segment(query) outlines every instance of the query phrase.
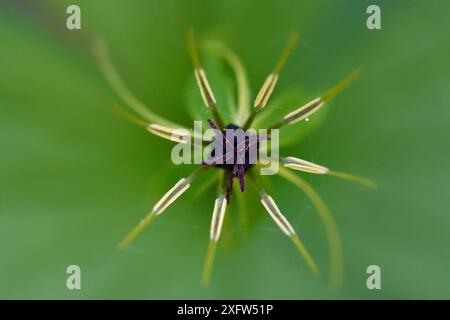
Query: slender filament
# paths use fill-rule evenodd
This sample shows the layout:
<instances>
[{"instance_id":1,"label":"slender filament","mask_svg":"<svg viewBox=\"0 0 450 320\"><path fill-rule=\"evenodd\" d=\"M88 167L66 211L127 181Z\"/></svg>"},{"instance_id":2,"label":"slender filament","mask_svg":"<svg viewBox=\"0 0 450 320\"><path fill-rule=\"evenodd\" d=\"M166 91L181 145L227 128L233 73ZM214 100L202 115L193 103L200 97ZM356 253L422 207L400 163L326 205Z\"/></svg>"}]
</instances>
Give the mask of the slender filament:
<instances>
[{"instance_id":1,"label":"slender filament","mask_svg":"<svg viewBox=\"0 0 450 320\"><path fill-rule=\"evenodd\" d=\"M334 171L330 171L328 174L336 177L351 181L370 188L376 188L376 183L372 180L368 178L358 176L347 173Z\"/></svg>"},{"instance_id":2,"label":"slender filament","mask_svg":"<svg viewBox=\"0 0 450 320\"><path fill-rule=\"evenodd\" d=\"M311 185L308 184L305 180L282 167L279 167L279 174L284 178L292 183L303 191L313 204L323 223L327 235L330 251L330 279L333 286L339 287L342 283L343 271L343 263L341 241L339 233L334 219L325 203L320 196Z\"/></svg>"},{"instance_id":3,"label":"slender filament","mask_svg":"<svg viewBox=\"0 0 450 320\"><path fill-rule=\"evenodd\" d=\"M209 283L213 264L217 245L217 242L213 240L210 240L208 245L206 257L202 276L202 280L201 282L202 286L207 287Z\"/></svg>"},{"instance_id":4,"label":"slender filament","mask_svg":"<svg viewBox=\"0 0 450 320\"><path fill-rule=\"evenodd\" d=\"M189 177L180 179L154 206L151 212L147 214L147 216L142 219L137 226L133 228L131 232L118 244L117 248L120 250L127 248L132 242L158 215L162 214L167 207L171 204L182 194L189 188L191 183L200 173L204 172L206 168L201 167L193 172Z\"/></svg>"}]
</instances>

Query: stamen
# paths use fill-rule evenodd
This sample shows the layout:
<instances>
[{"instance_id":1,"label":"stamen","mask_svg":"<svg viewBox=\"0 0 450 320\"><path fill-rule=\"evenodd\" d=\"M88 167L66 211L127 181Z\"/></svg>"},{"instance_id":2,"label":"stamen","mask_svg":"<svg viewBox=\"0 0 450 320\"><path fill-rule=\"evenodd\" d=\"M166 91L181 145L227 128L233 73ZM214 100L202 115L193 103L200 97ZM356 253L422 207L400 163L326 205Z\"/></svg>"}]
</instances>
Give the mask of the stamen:
<instances>
[{"instance_id":1,"label":"stamen","mask_svg":"<svg viewBox=\"0 0 450 320\"><path fill-rule=\"evenodd\" d=\"M363 177L343 172L332 171L325 167L294 157L286 157L281 159L284 167L296 170L318 174L326 174L350 181L371 188L376 188L376 183L370 179Z\"/></svg>"},{"instance_id":2,"label":"stamen","mask_svg":"<svg viewBox=\"0 0 450 320\"><path fill-rule=\"evenodd\" d=\"M311 256L300 239L295 232L293 228L287 220L282 214L273 200L270 196L266 194L262 194L261 198L261 202L267 211L275 222L279 227L291 240L297 248L307 264L314 274L319 275L319 271L316 264Z\"/></svg>"},{"instance_id":3,"label":"stamen","mask_svg":"<svg viewBox=\"0 0 450 320\"><path fill-rule=\"evenodd\" d=\"M163 138L176 142L181 143L188 143L191 139L189 132L185 129L177 128L178 129L166 127L158 124L152 123L151 123L146 126L147 130L152 133Z\"/></svg>"},{"instance_id":4,"label":"stamen","mask_svg":"<svg viewBox=\"0 0 450 320\"><path fill-rule=\"evenodd\" d=\"M184 128L172 128L153 123L149 123L130 113L124 109L118 106L115 106L114 109L115 112L124 118L144 128L148 131L160 137L176 142L185 144L190 142L191 138L191 134L189 130ZM198 143L196 140L194 143Z\"/></svg>"},{"instance_id":5,"label":"stamen","mask_svg":"<svg viewBox=\"0 0 450 320\"><path fill-rule=\"evenodd\" d=\"M261 197L261 202L267 211L275 222L279 227L287 236L291 236L295 234L295 232L293 228L287 220L281 213L277 206L273 200L269 195L265 195Z\"/></svg>"},{"instance_id":6,"label":"stamen","mask_svg":"<svg viewBox=\"0 0 450 320\"><path fill-rule=\"evenodd\" d=\"M210 232L210 239L214 241L218 241L220 234L225 213L227 205L227 201L225 197L225 194L222 193L219 198L216 199L215 202L214 206Z\"/></svg>"},{"instance_id":7,"label":"stamen","mask_svg":"<svg viewBox=\"0 0 450 320\"><path fill-rule=\"evenodd\" d=\"M334 97L337 93L341 91L346 87L360 75L360 71L358 70L350 74L350 75L320 97L317 98L311 101L294 111L284 116L283 122L275 127L278 127L284 124L290 125L300 121L307 118L321 108L325 102Z\"/></svg>"},{"instance_id":8,"label":"stamen","mask_svg":"<svg viewBox=\"0 0 450 320\"><path fill-rule=\"evenodd\" d=\"M158 203L154 206L152 210L145 218L140 221L138 225L134 227L130 233L118 244L117 248L120 250L127 248L132 241L159 215L173 202L185 191L190 187L190 181L199 173L197 171L187 178L182 178L173 188L168 191Z\"/></svg>"},{"instance_id":9,"label":"stamen","mask_svg":"<svg viewBox=\"0 0 450 320\"><path fill-rule=\"evenodd\" d=\"M219 197L215 201L212 218L210 232L210 240L207 251L203 273L202 280L202 285L206 286L208 285L212 268L216 249L216 244L219 239L224 218L226 210L227 204L227 200L225 194L222 192Z\"/></svg>"},{"instance_id":10,"label":"stamen","mask_svg":"<svg viewBox=\"0 0 450 320\"><path fill-rule=\"evenodd\" d=\"M188 46L188 50L195 68L194 71L198 86L200 90L202 98L206 107L213 107L216 105L216 101L206 76L205 72L201 66L200 62L196 48L194 36L194 32L191 28L188 33L187 42Z\"/></svg>"},{"instance_id":11,"label":"stamen","mask_svg":"<svg viewBox=\"0 0 450 320\"><path fill-rule=\"evenodd\" d=\"M325 167L294 157L284 157L286 158L282 158L283 165L288 168L296 170L318 174L325 174L329 173L329 169Z\"/></svg>"},{"instance_id":12,"label":"stamen","mask_svg":"<svg viewBox=\"0 0 450 320\"><path fill-rule=\"evenodd\" d=\"M294 123L298 122L308 117L319 109L324 103L324 101L320 98L316 98L305 105L294 111L286 115L285 115L283 119L285 123L290 125Z\"/></svg>"},{"instance_id":13,"label":"stamen","mask_svg":"<svg viewBox=\"0 0 450 320\"><path fill-rule=\"evenodd\" d=\"M187 39L188 49L192 60L194 65L194 72L197 82L204 104L207 108L211 108L212 113L215 119L221 128L224 128L224 123L216 107L216 100L210 85L208 81L204 70L201 66L195 44L194 33L191 28L188 33Z\"/></svg>"},{"instance_id":14,"label":"stamen","mask_svg":"<svg viewBox=\"0 0 450 320\"><path fill-rule=\"evenodd\" d=\"M194 70L198 86L199 86L202 98L204 103L206 107L211 108L215 106L216 104L216 100L212 91L209 83L206 77L206 75L203 69L201 68L197 68Z\"/></svg>"},{"instance_id":15,"label":"stamen","mask_svg":"<svg viewBox=\"0 0 450 320\"><path fill-rule=\"evenodd\" d=\"M332 215L326 204L312 186L308 184L305 180L282 167L280 167L279 174L286 179L302 190L310 200L314 206L319 216L323 223L326 232L330 250L330 277L332 285L336 287L339 287L342 281L343 267L342 249L340 236L336 224Z\"/></svg>"},{"instance_id":16,"label":"stamen","mask_svg":"<svg viewBox=\"0 0 450 320\"><path fill-rule=\"evenodd\" d=\"M280 72L297 41L298 37L298 33L292 33L290 36L276 65L273 72L267 77L263 85L258 93L253 106L257 109L261 109L265 107L269 99L278 80L278 77Z\"/></svg>"},{"instance_id":17,"label":"stamen","mask_svg":"<svg viewBox=\"0 0 450 320\"><path fill-rule=\"evenodd\" d=\"M254 102L254 108L261 109L267 104L268 100L269 99L278 80L278 74L275 74L271 73L266 79L257 96Z\"/></svg>"},{"instance_id":18,"label":"stamen","mask_svg":"<svg viewBox=\"0 0 450 320\"><path fill-rule=\"evenodd\" d=\"M173 187L157 202L153 208L152 212L153 212L157 215L159 215L172 203L183 193L190 187L190 179L188 178L183 178L177 182L174 187Z\"/></svg>"}]
</instances>

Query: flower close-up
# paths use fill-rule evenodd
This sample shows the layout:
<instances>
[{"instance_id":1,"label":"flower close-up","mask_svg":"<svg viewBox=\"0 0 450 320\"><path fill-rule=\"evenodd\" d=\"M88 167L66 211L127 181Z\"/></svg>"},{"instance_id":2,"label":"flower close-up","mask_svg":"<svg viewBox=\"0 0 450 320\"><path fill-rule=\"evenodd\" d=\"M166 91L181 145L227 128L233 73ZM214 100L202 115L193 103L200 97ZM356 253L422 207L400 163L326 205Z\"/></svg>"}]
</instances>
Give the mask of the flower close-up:
<instances>
[{"instance_id":1,"label":"flower close-up","mask_svg":"<svg viewBox=\"0 0 450 320\"><path fill-rule=\"evenodd\" d=\"M66 300L149 300L146 309L172 317L212 318L223 315L275 316L298 313L304 300L346 300L449 299L450 221L448 217L450 109L450 81L448 63L450 52L450 0L366 0L145 0L0 0L0 227L1 245L0 299Z\"/></svg>"},{"instance_id":2,"label":"flower close-up","mask_svg":"<svg viewBox=\"0 0 450 320\"><path fill-rule=\"evenodd\" d=\"M132 242L156 217L160 215L179 197L187 191L198 175L213 169L221 169L222 173L218 185L219 193L214 203L210 231L210 238L203 271L202 284L208 285L217 245L219 240L223 223L233 192L244 192L246 188L246 177L250 179L259 195L261 204L282 232L289 237L304 259L310 270L316 275L320 274L319 268L294 228L284 215L272 197L268 194L260 177L257 167L267 167L267 149L270 149L270 158L276 162L276 172L265 173L266 175L279 174L304 192L314 205L322 220L326 230L330 249L330 280L333 285L339 286L342 280L342 256L339 233L327 206L316 191L304 179L292 173L287 169L321 175L330 175L349 180L370 187L376 186L371 180L346 173L332 170L324 166L291 156L279 156L278 142L269 146L263 142L272 142L274 134L278 139L279 130L286 126L294 125L304 120L308 121L324 104L358 77L360 70L356 71L320 96L294 109L265 129L266 135L248 133L256 130L252 126L260 113L264 110L276 86L281 71L298 38L298 33L291 34L272 72L268 75L250 107L249 101L238 103L234 122L226 124L217 108L217 103L212 87L201 64L193 32L189 30L187 38L187 47L193 63L196 82L204 105L210 112L213 119L206 120L214 134L213 142L214 148L208 152L209 156L199 164L199 168L190 175L182 178L155 204L151 210L118 245L119 250L126 249ZM190 131L165 119L151 111L133 96L114 67L105 44L99 41L94 48L98 62L104 75L116 92L134 113L134 115L119 107L116 108L117 112L127 119L141 126L153 134L171 141L203 149L210 141L204 138L196 139L191 137ZM241 96L250 90L243 82L239 83L239 76L246 72L236 54L222 44L222 51L227 51L228 55L233 57L235 65L237 96ZM236 179L239 185L237 189L232 188Z\"/></svg>"}]
</instances>

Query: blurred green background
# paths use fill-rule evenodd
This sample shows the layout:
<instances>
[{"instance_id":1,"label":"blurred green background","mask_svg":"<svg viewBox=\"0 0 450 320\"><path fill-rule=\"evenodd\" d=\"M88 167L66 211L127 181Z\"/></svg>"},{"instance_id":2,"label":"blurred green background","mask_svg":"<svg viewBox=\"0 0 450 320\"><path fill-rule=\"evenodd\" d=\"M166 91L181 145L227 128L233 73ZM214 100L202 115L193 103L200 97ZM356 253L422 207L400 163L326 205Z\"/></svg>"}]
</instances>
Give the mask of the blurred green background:
<instances>
[{"instance_id":1,"label":"blurred green background","mask_svg":"<svg viewBox=\"0 0 450 320\"><path fill-rule=\"evenodd\" d=\"M151 299L224 298L271 299L342 298L347 299L450 298L450 215L448 202L450 187L450 74L448 59L450 55L450 1L260 1L233 0L221 1L41 1L1 1L0 11L0 298L65 299L130 298ZM170 160L171 144L114 115L108 107L120 101L102 77L84 37L102 36L109 45L111 54L131 90L153 110L179 123L191 125L186 105L186 87L194 79L184 40L185 32L192 25L201 39L224 40L242 59L248 71L253 96L272 67L290 31L299 30L302 37L282 73L276 93L296 85L313 94L322 92L359 66L365 74L332 102L324 122L283 152L337 169L370 177L379 183L374 191L341 180L298 173L314 185L329 205L341 231L345 261L345 280L341 289L331 288L327 279L328 251L325 233L315 211L302 192L278 177L271 177L271 194L299 232L324 274L315 279L291 244L267 216L251 188L245 194L253 221L243 228L233 202L208 289L199 286L208 237L215 190L201 190L202 180L184 195L125 252L117 252L114 246L179 178L189 173L193 168L173 165ZM68 31L65 26L66 8L70 3L81 6L82 31ZM382 11L382 31L369 31L366 27L367 5L379 4ZM82 290L67 290L65 269L72 263L82 267ZM373 263L382 269L382 290L369 291L366 286L366 268Z\"/></svg>"}]
</instances>

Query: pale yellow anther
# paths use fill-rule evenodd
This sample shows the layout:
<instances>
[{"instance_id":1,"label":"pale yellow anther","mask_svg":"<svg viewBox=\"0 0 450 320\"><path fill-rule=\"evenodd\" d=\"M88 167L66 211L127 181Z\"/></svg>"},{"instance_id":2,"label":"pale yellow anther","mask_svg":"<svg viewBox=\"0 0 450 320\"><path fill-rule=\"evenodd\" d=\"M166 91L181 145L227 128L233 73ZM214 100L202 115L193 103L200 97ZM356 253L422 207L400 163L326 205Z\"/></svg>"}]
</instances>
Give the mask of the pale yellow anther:
<instances>
[{"instance_id":1,"label":"pale yellow anther","mask_svg":"<svg viewBox=\"0 0 450 320\"><path fill-rule=\"evenodd\" d=\"M285 167L295 170L318 174L325 174L329 173L329 169L325 167L294 157L287 157L282 159L283 165Z\"/></svg>"},{"instance_id":2,"label":"pale yellow anther","mask_svg":"<svg viewBox=\"0 0 450 320\"><path fill-rule=\"evenodd\" d=\"M151 123L146 126L147 130L153 134L158 136L175 142L182 143L188 143L191 139L189 131L185 129L179 128L172 128L153 123Z\"/></svg>"}]
</instances>

